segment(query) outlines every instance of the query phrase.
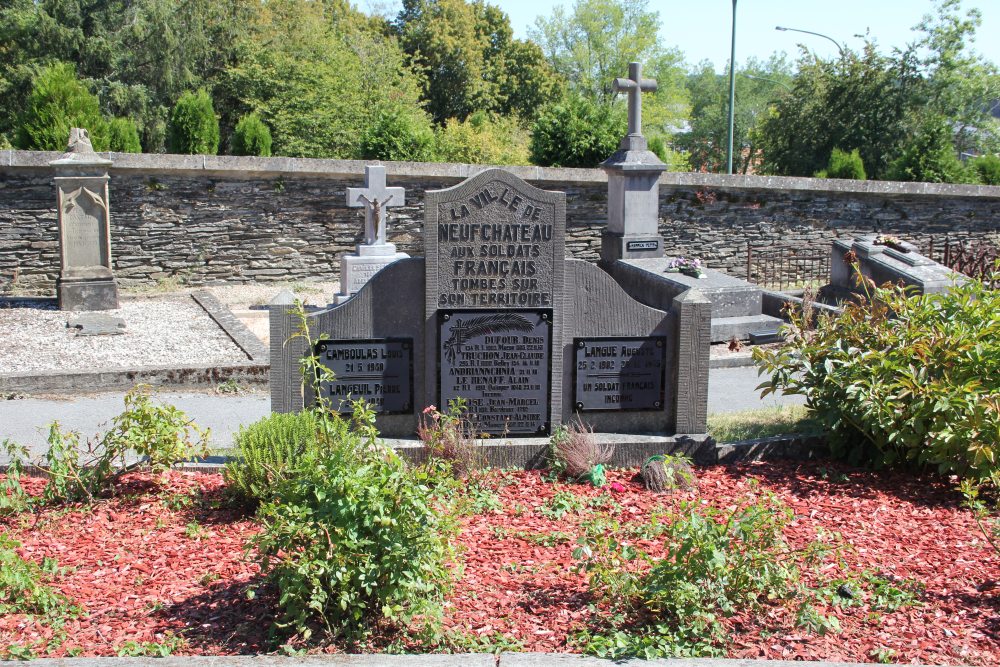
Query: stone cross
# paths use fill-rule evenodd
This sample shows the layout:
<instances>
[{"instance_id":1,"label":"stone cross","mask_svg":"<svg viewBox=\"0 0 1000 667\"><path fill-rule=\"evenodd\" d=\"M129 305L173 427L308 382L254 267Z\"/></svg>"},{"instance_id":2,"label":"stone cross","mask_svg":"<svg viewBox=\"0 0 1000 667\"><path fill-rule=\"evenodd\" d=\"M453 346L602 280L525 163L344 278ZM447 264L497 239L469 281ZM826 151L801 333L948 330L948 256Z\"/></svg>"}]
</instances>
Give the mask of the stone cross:
<instances>
[{"instance_id":1,"label":"stone cross","mask_svg":"<svg viewBox=\"0 0 1000 667\"><path fill-rule=\"evenodd\" d=\"M365 188L347 188L347 206L352 207L365 207L365 225L364 242L369 245L382 245L386 243L385 208L403 206L405 202L405 189L400 187L386 187L385 166L365 166Z\"/></svg>"},{"instance_id":2,"label":"stone cross","mask_svg":"<svg viewBox=\"0 0 1000 667\"><path fill-rule=\"evenodd\" d=\"M642 135L642 114L641 97L643 91L652 92L657 90L657 80L641 78L641 63L632 61L629 65L629 78L616 78L613 83L614 92L628 92L628 135Z\"/></svg>"}]
</instances>

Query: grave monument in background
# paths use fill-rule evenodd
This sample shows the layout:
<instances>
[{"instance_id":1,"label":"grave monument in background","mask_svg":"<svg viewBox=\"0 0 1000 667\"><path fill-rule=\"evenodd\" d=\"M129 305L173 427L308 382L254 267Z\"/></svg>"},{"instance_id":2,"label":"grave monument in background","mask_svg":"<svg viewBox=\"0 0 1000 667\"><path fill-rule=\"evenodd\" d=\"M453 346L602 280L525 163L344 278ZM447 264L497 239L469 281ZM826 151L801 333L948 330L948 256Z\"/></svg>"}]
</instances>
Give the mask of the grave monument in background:
<instances>
[{"instance_id":1,"label":"grave monument in background","mask_svg":"<svg viewBox=\"0 0 1000 667\"><path fill-rule=\"evenodd\" d=\"M111 257L108 170L112 162L95 154L86 128L72 128L67 151L57 159L49 163L55 172L61 268L56 287L60 310L81 311L113 310L118 308L118 288L113 274Z\"/></svg>"},{"instance_id":2,"label":"grave monument in background","mask_svg":"<svg viewBox=\"0 0 1000 667\"><path fill-rule=\"evenodd\" d=\"M340 278L340 293L333 299L336 304L344 303L367 283L375 273L395 261L409 257L406 253L397 252L395 245L386 241L386 228L389 208L403 206L405 202L405 190L400 187L386 187L385 167L380 165L365 166L365 186L361 188L347 188L347 206L352 207L365 207L364 239L362 244L358 244L354 253L345 254L342 259Z\"/></svg>"}]
</instances>

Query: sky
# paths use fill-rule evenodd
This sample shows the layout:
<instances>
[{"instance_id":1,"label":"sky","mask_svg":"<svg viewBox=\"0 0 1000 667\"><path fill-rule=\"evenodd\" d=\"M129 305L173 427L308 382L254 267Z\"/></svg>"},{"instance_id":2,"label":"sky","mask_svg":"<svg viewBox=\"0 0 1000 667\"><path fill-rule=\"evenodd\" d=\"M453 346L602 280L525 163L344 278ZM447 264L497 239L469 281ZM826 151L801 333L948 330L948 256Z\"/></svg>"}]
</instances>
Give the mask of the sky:
<instances>
[{"instance_id":1,"label":"sky","mask_svg":"<svg viewBox=\"0 0 1000 667\"><path fill-rule=\"evenodd\" d=\"M838 53L836 46L825 38L800 33L775 31L776 25L822 33L850 48L859 49L864 41L854 35L869 33L886 53L893 47L903 47L917 36L911 29L933 8L932 0L738 0L736 26L736 62L743 63L751 56L765 61L772 53L784 51L793 62L799 54L798 44L803 44L821 58L835 57ZM662 38L665 45L681 48L689 65L710 59L719 72L725 68L730 52L732 0L648 0L648 9L659 12ZM973 49L995 64L1000 64L1000 0L963 0L963 9L978 8L982 14L982 20ZM509 14L516 38L525 38L537 15L549 16L554 6L572 7L574 0L486 0Z\"/></svg>"}]
</instances>

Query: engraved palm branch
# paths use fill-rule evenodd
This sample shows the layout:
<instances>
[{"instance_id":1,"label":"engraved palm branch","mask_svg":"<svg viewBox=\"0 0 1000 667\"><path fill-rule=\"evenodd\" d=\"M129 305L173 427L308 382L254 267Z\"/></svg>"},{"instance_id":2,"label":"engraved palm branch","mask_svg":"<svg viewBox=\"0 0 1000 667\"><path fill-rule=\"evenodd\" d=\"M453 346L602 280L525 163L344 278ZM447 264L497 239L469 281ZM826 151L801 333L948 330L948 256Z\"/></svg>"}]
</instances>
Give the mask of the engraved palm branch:
<instances>
[{"instance_id":1,"label":"engraved palm branch","mask_svg":"<svg viewBox=\"0 0 1000 667\"><path fill-rule=\"evenodd\" d=\"M469 339L486 334L497 334L509 331L516 331L531 332L534 327L523 315L499 313L477 317L467 320L457 319L451 329L451 334L449 338L444 344L445 352L449 362L454 363L463 346Z\"/></svg>"}]
</instances>

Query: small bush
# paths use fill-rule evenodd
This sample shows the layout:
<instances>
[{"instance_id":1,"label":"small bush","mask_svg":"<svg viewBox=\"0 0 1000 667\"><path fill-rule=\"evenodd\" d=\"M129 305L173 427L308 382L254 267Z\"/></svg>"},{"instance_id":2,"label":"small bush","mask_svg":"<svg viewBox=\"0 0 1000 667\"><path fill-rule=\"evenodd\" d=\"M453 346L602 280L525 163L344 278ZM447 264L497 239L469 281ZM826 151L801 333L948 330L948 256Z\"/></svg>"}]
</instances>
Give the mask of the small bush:
<instances>
[{"instance_id":1,"label":"small bush","mask_svg":"<svg viewBox=\"0 0 1000 667\"><path fill-rule=\"evenodd\" d=\"M610 605L605 630L585 632L580 638L583 650L601 657L618 659L635 656L646 658L724 655L727 636L721 619L742 612L759 613L765 605L797 602L800 608L812 610L811 618L832 625L837 621L820 616L808 601L810 592L801 585L801 566L818 564L830 548L816 541L797 551L791 548L782 535L794 513L770 493L728 513L697 503L683 503L677 516L667 523L654 526L655 532L664 536L667 555L659 560L616 538L617 526L592 521L574 554L588 574L590 590Z\"/></svg>"},{"instance_id":2,"label":"small bush","mask_svg":"<svg viewBox=\"0 0 1000 667\"><path fill-rule=\"evenodd\" d=\"M232 138L231 145L233 155L266 157L271 156L272 137L269 129L257 113L252 113L242 117L236 124Z\"/></svg>"},{"instance_id":3,"label":"small bush","mask_svg":"<svg viewBox=\"0 0 1000 667\"><path fill-rule=\"evenodd\" d=\"M264 504L259 513L264 531L255 539L262 570L279 590L281 611L277 627L307 639L318 629L331 638L361 639L386 624L399 627L417 619L433 628L439 616L444 593L451 579L452 541L456 527L430 487L422 483L392 451L347 441L334 444L315 464L301 469L295 478L277 482L274 501Z\"/></svg>"},{"instance_id":4,"label":"small bush","mask_svg":"<svg viewBox=\"0 0 1000 667\"><path fill-rule=\"evenodd\" d=\"M58 62L39 70L33 78L32 89L19 120L15 144L19 149L61 151L66 149L71 127L87 128L91 133L95 149L103 151L106 147L102 130L104 123L100 110L98 100L77 77L75 68L71 63Z\"/></svg>"},{"instance_id":5,"label":"small bush","mask_svg":"<svg viewBox=\"0 0 1000 667\"><path fill-rule=\"evenodd\" d=\"M141 153L142 151L138 128L132 120L127 118L113 118L106 124L107 150L122 153Z\"/></svg>"},{"instance_id":6,"label":"small bush","mask_svg":"<svg viewBox=\"0 0 1000 667\"><path fill-rule=\"evenodd\" d=\"M597 442L592 429L578 421L559 426L550 439L549 462L552 471L557 475L580 481L589 480L597 487L604 484L604 465L610 462L614 453L614 444L602 445Z\"/></svg>"},{"instance_id":7,"label":"small bush","mask_svg":"<svg viewBox=\"0 0 1000 667\"><path fill-rule=\"evenodd\" d=\"M530 148L532 163L541 166L570 167L595 167L614 153L627 130L627 123L623 108L618 105L603 105L578 96L572 96L541 111L532 129Z\"/></svg>"},{"instance_id":8,"label":"small bush","mask_svg":"<svg viewBox=\"0 0 1000 667\"><path fill-rule=\"evenodd\" d=\"M359 148L359 159L395 161L432 161L434 156L434 134L429 121L426 117L401 108L382 110L367 126L361 137Z\"/></svg>"},{"instance_id":9,"label":"small bush","mask_svg":"<svg viewBox=\"0 0 1000 667\"><path fill-rule=\"evenodd\" d=\"M53 560L46 558L41 565L23 559L15 550L22 545L4 533L0 533L0 614L25 614L52 617L56 616L75 615L78 611L65 596L55 591L45 583L45 579L50 579L58 573L59 569Z\"/></svg>"},{"instance_id":10,"label":"small bush","mask_svg":"<svg viewBox=\"0 0 1000 667\"><path fill-rule=\"evenodd\" d=\"M986 155L969 160L969 166L977 176L980 182L985 185L1000 185L1000 156L992 155Z\"/></svg>"},{"instance_id":11,"label":"small bush","mask_svg":"<svg viewBox=\"0 0 1000 667\"><path fill-rule=\"evenodd\" d=\"M670 491L694 487L696 479L692 468L690 459L682 455L656 455L647 460L641 468L640 474L647 489L656 492Z\"/></svg>"},{"instance_id":12,"label":"small bush","mask_svg":"<svg viewBox=\"0 0 1000 667\"><path fill-rule=\"evenodd\" d=\"M167 141L169 152L183 154L202 154L215 155L218 150L220 135L219 123L215 113L211 98L206 90L200 89L196 92L187 92L182 95L173 108L169 121Z\"/></svg>"},{"instance_id":13,"label":"small bush","mask_svg":"<svg viewBox=\"0 0 1000 667\"><path fill-rule=\"evenodd\" d=\"M855 149L849 152L834 148L831 154L827 169L817 176L824 178L843 179L866 180L867 177L859 150Z\"/></svg>"},{"instance_id":14,"label":"small bush","mask_svg":"<svg viewBox=\"0 0 1000 667\"><path fill-rule=\"evenodd\" d=\"M484 112L476 112L463 121L452 118L436 131L436 144L435 149L436 159L447 162L478 164L511 165L530 165L528 150L528 133L519 126L515 118L492 117Z\"/></svg>"},{"instance_id":15,"label":"small bush","mask_svg":"<svg viewBox=\"0 0 1000 667\"><path fill-rule=\"evenodd\" d=\"M901 156L890 164L888 173L889 179L904 181L945 183L960 183L974 180L974 175L969 173L959 159L955 150L950 122L944 118L929 118L922 125L912 140L905 148Z\"/></svg>"},{"instance_id":16,"label":"small bush","mask_svg":"<svg viewBox=\"0 0 1000 667\"><path fill-rule=\"evenodd\" d=\"M246 427L241 427L234 440L235 449L233 457L227 462L224 472L224 477L230 489L235 495L244 499L259 502L270 499L278 481L289 478L297 467L310 464L320 453L328 439L324 426L323 418L313 410L287 414L273 413ZM332 430L331 435L334 440L350 437L347 424L339 418L331 417L327 419Z\"/></svg>"},{"instance_id":17,"label":"small bush","mask_svg":"<svg viewBox=\"0 0 1000 667\"><path fill-rule=\"evenodd\" d=\"M57 421L51 423L44 460L36 465L50 477L39 501L47 504L82 501L91 502L95 496L107 490L122 475L147 465L157 471L166 469L178 462L203 454L207 449L208 431L200 429L181 411L171 405L153 403L148 386L140 385L125 394L125 410L113 419L112 427L100 440L81 443L77 432L62 432ZM11 460L7 478L0 489L8 499L0 503L0 510L15 511L29 502L19 483L27 454L26 450L5 441L4 445ZM127 465L126 458L131 451L145 458Z\"/></svg>"},{"instance_id":18,"label":"small bush","mask_svg":"<svg viewBox=\"0 0 1000 667\"><path fill-rule=\"evenodd\" d=\"M840 316L819 315L815 330L808 330L799 314L793 313L783 346L772 350L755 349L754 358L770 379L760 385L763 395L778 391L805 396L806 405L819 425L830 434L832 451L854 463L870 461L878 465L905 462L981 480L1000 470L1000 324L1000 290L991 290L982 281L970 279L944 293L915 295L898 286L873 287L865 277L867 293L856 302L848 303Z\"/></svg>"}]
</instances>

